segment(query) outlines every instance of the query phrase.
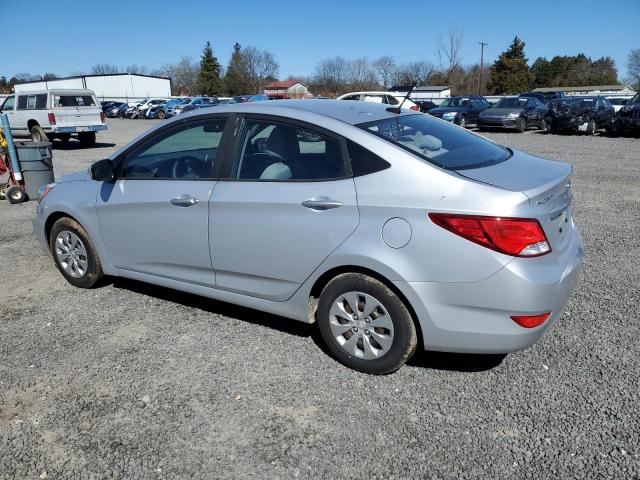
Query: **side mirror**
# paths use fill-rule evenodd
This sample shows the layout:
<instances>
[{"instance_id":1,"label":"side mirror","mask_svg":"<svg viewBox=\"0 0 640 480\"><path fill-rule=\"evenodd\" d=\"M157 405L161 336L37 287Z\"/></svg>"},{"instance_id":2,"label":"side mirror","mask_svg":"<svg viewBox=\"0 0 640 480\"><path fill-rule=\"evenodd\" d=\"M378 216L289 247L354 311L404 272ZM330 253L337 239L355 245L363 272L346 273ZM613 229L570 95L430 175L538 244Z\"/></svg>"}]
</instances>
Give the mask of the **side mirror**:
<instances>
[{"instance_id":1,"label":"side mirror","mask_svg":"<svg viewBox=\"0 0 640 480\"><path fill-rule=\"evenodd\" d=\"M93 180L106 182L113 181L115 178L112 161L109 159L105 159L97 162L91 165L90 170L91 176Z\"/></svg>"}]
</instances>

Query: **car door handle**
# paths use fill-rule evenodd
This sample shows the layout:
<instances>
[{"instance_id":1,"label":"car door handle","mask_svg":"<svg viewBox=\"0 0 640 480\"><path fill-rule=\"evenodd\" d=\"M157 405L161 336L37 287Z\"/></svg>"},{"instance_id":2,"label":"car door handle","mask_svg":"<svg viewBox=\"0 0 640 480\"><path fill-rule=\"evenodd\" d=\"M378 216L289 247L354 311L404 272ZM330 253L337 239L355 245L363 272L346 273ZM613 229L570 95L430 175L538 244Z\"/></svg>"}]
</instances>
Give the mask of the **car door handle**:
<instances>
[{"instance_id":1,"label":"car door handle","mask_svg":"<svg viewBox=\"0 0 640 480\"><path fill-rule=\"evenodd\" d=\"M315 197L301 202L301 205L312 210L327 210L337 208L343 206L342 202L336 201L323 196L319 197Z\"/></svg>"},{"instance_id":2,"label":"car door handle","mask_svg":"<svg viewBox=\"0 0 640 480\"><path fill-rule=\"evenodd\" d=\"M192 197L188 195L181 195L181 196L171 199L170 202L173 205L180 207L187 207L195 205L199 202L199 199Z\"/></svg>"}]
</instances>

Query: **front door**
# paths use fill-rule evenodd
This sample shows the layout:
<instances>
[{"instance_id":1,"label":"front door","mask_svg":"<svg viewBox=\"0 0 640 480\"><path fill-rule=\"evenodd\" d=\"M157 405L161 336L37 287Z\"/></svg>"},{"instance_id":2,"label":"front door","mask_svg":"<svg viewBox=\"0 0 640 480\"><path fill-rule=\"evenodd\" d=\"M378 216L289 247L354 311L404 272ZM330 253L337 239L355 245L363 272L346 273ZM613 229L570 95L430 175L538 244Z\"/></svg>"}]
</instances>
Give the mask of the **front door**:
<instances>
[{"instance_id":1,"label":"front door","mask_svg":"<svg viewBox=\"0 0 640 480\"><path fill-rule=\"evenodd\" d=\"M216 284L210 257L208 231L208 203L215 185L213 170L225 125L224 117L185 122L161 131L116 160L117 181L102 184L98 195L97 206L102 236L112 264L121 269L210 286Z\"/></svg>"},{"instance_id":2,"label":"front door","mask_svg":"<svg viewBox=\"0 0 640 480\"><path fill-rule=\"evenodd\" d=\"M226 178L219 181L212 196L210 230L211 248L217 288L276 301L289 299L315 269L355 230L359 220L354 183L347 171L341 140L327 133L277 120L253 117L244 119L236 145L234 161Z\"/></svg>"}]
</instances>

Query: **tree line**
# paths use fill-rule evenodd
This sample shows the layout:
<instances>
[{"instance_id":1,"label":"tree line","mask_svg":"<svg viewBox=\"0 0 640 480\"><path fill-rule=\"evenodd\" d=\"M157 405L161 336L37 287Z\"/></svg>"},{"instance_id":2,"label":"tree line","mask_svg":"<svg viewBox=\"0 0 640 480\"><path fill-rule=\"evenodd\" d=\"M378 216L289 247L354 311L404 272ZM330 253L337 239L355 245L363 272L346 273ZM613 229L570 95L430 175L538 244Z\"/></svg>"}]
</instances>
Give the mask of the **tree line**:
<instances>
[{"instance_id":1,"label":"tree line","mask_svg":"<svg viewBox=\"0 0 640 480\"><path fill-rule=\"evenodd\" d=\"M437 43L436 55L439 62L437 66L427 60L418 60L402 63L387 55L371 60L366 57L352 59L336 56L319 60L312 76L288 77L304 82L315 95L336 96L350 91L387 89L402 85L451 85L453 94L492 94L501 95L518 93L538 87L558 87L618 84L618 75L615 63L609 56L593 60L582 53L572 56L555 56L550 59L539 57L530 66L525 54L525 42L516 36L506 50L490 65L463 65L460 53L462 42L462 30L456 27L449 27L448 34ZM123 68L110 64L98 64L91 67L90 74L110 74L122 72L152 75L171 78L172 95L233 95L261 92L265 84L278 78L279 65L272 53L253 46L242 47L239 43L235 44L228 64L224 68L215 56L211 42L206 42L199 63L186 55L177 62L164 65L154 71L136 63ZM10 93L15 84L24 81L56 79L57 75L53 73L35 75L23 73L10 78L0 77L0 93ZM629 81L640 89L640 49L633 49L628 58ZM84 74L75 71L72 76Z\"/></svg>"}]
</instances>

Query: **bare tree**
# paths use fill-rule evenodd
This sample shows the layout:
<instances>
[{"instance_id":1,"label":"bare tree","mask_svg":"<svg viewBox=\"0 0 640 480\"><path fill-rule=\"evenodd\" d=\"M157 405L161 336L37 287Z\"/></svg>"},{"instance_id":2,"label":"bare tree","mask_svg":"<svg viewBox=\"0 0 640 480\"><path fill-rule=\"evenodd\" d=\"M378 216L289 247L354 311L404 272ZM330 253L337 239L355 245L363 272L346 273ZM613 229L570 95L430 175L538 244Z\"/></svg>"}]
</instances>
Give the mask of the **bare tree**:
<instances>
[{"instance_id":1,"label":"bare tree","mask_svg":"<svg viewBox=\"0 0 640 480\"><path fill-rule=\"evenodd\" d=\"M632 82L634 82L636 87L640 89L640 49L634 49L629 53L627 65L628 71L631 78Z\"/></svg>"},{"instance_id":2,"label":"bare tree","mask_svg":"<svg viewBox=\"0 0 640 480\"><path fill-rule=\"evenodd\" d=\"M437 50L437 54L441 67L446 70L446 74L447 78L459 67L462 59L460 55L460 51L462 43L463 33L462 29L460 27L453 25L449 25L446 39L440 38Z\"/></svg>"},{"instance_id":3,"label":"bare tree","mask_svg":"<svg viewBox=\"0 0 640 480\"><path fill-rule=\"evenodd\" d=\"M367 58L362 56L361 58L355 59L349 62L348 73L348 83L350 84L350 88L354 90L366 90L373 89L377 86L376 81L375 74Z\"/></svg>"},{"instance_id":4,"label":"bare tree","mask_svg":"<svg viewBox=\"0 0 640 480\"><path fill-rule=\"evenodd\" d=\"M41 79L45 81L54 80L52 79L56 79L59 77L54 73L45 73L41 75Z\"/></svg>"},{"instance_id":5,"label":"bare tree","mask_svg":"<svg viewBox=\"0 0 640 480\"><path fill-rule=\"evenodd\" d=\"M379 81L382 86L385 90L389 88L393 79L395 73L396 67L395 61L392 57L388 56L382 56L374 61L373 66L378 76Z\"/></svg>"},{"instance_id":6,"label":"bare tree","mask_svg":"<svg viewBox=\"0 0 640 480\"><path fill-rule=\"evenodd\" d=\"M348 62L342 57L338 56L322 60L316 67L315 81L318 85L322 93L329 93L333 95L336 95L344 89L347 82L347 78Z\"/></svg>"},{"instance_id":7,"label":"bare tree","mask_svg":"<svg viewBox=\"0 0 640 480\"><path fill-rule=\"evenodd\" d=\"M115 65L104 63L106 64L98 64L93 66L91 70L93 74L103 75L114 74L119 72L119 68Z\"/></svg>"},{"instance_id":8,"label":"bare tree","mask_svg":"<svg viewBox=\"0 0 640 480\"><path fill-rule=\"evenodd\" d=\"M411 84L423 85L428 83L431 76L435 70L433 64L425 61L417 61L400 65L396 70L394 74L394 83L398 85L413 85Z\"/></svg>"},{"instance_id":9,"label":"bare tree","mask_svg":"<svg viewBox=\"0 0 640 480\"><path fill-rule=\"evenodd\" d=\"M36 81L41 79L40 75L36 75L28 73L17 73L14 78L19 82Z\"/></svg>"},{"instance_id":10,"label":"bare tree","mask_svg":"<svg viewBox=\"0 0 640 480\"><path fill-rule=\"evenodd\" d=\"M265 83L276 78L279 70L279 65L274 56L271 52L260 50L253 46L249 46L242 49L241 53L242 59L242 66L246 77L247 83L254 93L262 92L262 88Z\"/></svg>"},{"instance_id":11,"label":"bare tree","mask_svg":"<svg viewBox=\"0 0 640 480\"><path fill-rule=\"evenodd\" d=\"M133 64L132 65L128 65L125 69L126 72L133 74L145 75L149 72L148 71L147 67L143 65Z\"/></svg>"},{"instance_id":12,"label":"bare tree","mask_svg":"<svg viewBox=\"0 0 640 480\"><path fill-rule=\"evenodd\" d=\"M198 85L199 64L190 57L185 56L176 64L171 64L163 66L161 70L162 75L171 79L172 94L176 95L191 95L196 93Z\"/></svg>"}]
</instances>

